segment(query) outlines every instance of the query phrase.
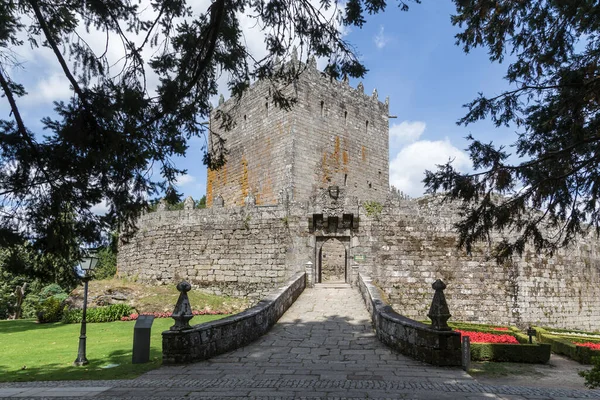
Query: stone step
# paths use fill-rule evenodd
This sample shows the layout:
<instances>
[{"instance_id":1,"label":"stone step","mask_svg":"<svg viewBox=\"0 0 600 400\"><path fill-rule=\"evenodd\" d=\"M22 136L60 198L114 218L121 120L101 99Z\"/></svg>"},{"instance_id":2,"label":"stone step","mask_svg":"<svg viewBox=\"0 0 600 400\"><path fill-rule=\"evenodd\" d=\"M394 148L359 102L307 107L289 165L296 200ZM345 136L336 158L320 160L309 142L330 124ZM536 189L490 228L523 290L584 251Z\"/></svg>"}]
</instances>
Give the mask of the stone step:
<instances>
[{"instance_id":1,"label":"stone step","mask_svg":"<svg viewBox=\"0 0 600 400\"><path fill-rule=\"evenodd\" d=\"M325 283L317 283L315 284L315 288L340 289L347 289L351 288L351 285L347 283L343 282L327 282Z\"/></svg>"}]
</instances>

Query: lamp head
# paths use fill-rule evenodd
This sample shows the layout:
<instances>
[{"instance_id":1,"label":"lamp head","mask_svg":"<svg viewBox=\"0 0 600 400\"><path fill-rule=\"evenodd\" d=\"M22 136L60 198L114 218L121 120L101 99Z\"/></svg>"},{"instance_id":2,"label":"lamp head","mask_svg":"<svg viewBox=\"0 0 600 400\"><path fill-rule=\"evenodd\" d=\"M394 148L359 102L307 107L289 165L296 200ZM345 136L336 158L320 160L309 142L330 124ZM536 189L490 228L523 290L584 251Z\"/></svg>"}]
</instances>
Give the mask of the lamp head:
<instances>
[{"instance_id":1,"label":"lamp head","mask_svg":"<svg viewBox=\"0 0 600 400\"><path fill-rule=\"evenodd\" d=\"M81 259L80 266L84 273L87 273L95 268L99 260L99 258L95 249L91 250L87 250L85 253L85 256Z\"/></svg>"}]
</instances>

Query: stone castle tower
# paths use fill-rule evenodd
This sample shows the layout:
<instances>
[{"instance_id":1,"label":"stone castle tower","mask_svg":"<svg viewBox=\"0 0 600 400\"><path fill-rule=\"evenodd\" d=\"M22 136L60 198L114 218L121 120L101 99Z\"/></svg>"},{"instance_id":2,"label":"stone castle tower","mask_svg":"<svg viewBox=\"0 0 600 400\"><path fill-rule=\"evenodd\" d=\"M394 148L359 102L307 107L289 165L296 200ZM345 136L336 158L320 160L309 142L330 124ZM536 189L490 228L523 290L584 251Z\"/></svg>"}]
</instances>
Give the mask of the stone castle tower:
<instances>
[{"instance_id":1,"label":"stone castle tower","mask_svg":"<svg viewBox=\"0 0 600 400\"><path fill-rule=\"evenodd\" d=\"M365 95L361 83L356 89L349 86L347 81L332 80L317 69L314 60L307 65L292 60L283 67L305 69L291 85L278 87L286 97L296 99L296 103L289 111L278 107L273 103L273 83L264 81L254 83L240 100L231 99L219 106L211 115L211 131L225 139L228 153L226 165L217 171L208 170L207 189L207 205L211 207L216 196L221 196L225 207L244 205L247 196L254 197L257 206L275 204L283 197L295 201L306 201L318 195L323 188L336 187L348 196L364 199L384 201L389 190L389 147L388 102L379 102L376 90L370 95ZM234 128L227 130L214 118L221 110L233 118ZM213 136L211 146L217 143Z\"/></svg>"}]
</instances>

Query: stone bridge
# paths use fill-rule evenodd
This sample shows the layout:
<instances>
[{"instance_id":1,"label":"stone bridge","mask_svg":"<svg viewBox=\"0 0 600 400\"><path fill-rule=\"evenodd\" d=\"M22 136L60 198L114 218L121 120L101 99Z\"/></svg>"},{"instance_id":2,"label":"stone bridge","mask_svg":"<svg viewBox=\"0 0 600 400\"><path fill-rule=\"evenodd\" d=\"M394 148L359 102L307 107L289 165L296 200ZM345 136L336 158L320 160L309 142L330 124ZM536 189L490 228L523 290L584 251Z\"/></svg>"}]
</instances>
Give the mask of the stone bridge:
<instances>
[{"instance_id":1,"label":"stone bridge","mask_svg":"<svg viewBox=\"0 0 600 400\"><path fill-rule=\"evenodd\" d=\"M201 362L183 365L167 365L132 380L60 382L37 382L0 384L0 397L39 398L57 398L92 397L106 399L265 399L413 399L502 399L507 400L600 398L600 390L499 385L482 384L457 367L435 367L406 357L388 348L378 341L372 328L371 320L359 291L345 284L328 284L306 289L266 335L246 346Z\"/></svg>"}]
</instances>

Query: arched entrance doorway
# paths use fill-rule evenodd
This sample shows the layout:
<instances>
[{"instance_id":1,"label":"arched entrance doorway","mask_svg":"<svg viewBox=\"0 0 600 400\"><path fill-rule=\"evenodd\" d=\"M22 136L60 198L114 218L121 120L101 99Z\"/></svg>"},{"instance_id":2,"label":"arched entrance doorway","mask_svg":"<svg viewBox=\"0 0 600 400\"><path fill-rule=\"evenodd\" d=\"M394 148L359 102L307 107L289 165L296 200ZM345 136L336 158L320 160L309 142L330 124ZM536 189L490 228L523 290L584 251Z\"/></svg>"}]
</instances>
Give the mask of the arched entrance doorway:
<instances>
[{"instance_id":1,"label":"arched entrance doorway","mask_svg":"<svg viewBox=\"0 0 600 400\"><path fill-rule=\"evenodd\" d=\"M345 245L339 240L335 238L330 238L323 243L318 252L318 271L317 282L324 283L341 283L347 281L347 250Z\"/></svg>"}]
</instances>

